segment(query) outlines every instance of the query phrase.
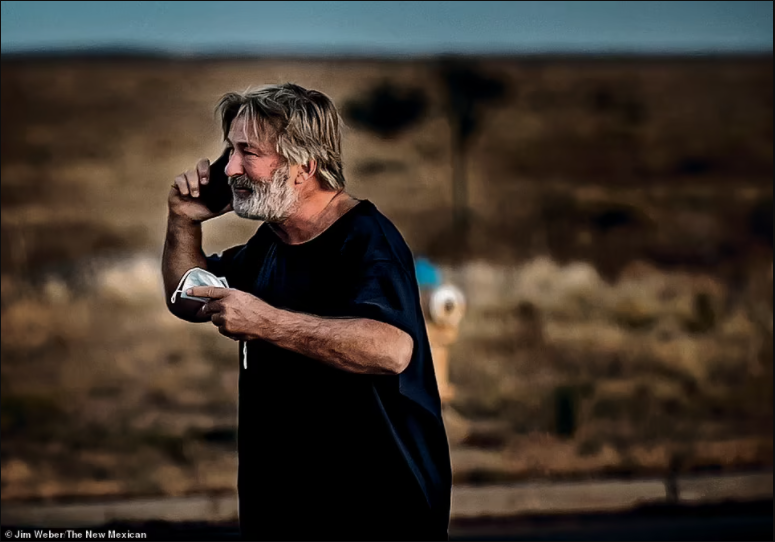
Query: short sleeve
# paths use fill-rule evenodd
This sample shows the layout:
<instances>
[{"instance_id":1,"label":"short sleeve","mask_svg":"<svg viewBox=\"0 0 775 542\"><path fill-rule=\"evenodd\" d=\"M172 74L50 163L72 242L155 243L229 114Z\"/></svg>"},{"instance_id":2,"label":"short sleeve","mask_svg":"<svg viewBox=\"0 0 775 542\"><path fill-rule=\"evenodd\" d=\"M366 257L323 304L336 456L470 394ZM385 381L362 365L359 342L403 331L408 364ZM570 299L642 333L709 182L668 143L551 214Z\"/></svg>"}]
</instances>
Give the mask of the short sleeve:
<instances>
[{"instance_id":1,"label":"short sleeve","mask_svg":"<svg viewBox=\"0 0 775 542\"><path fill-rule=\"evenodd\" d=\"M440 404L438 395L431 392L431 388L436 386L435 377L427 335L419 297L419 289L415 276L394 260L384 260L370 261L354 284L354 294L347 310L347 317L366 318L393 325L411 335L414 345L410 365L397 378L398 390L401 394L424 408L436 417L440 417Z\"/></svg>"},{"instance_id":2,"label":"short sleeve","mask_svg":"<svg viewBox=\"0 0 775 542\"><path fill-rule=\"evenodd\" d=\"M401 329L411 335L417 345L419 338L418 333L419 327L424 322L418 321L419 297L416 286L413 282L413 278L398 264L391 260L379 260L368 263L363 272L359 273L355 281L352 300L348 308L349 315L354 317L367 318L386 323Z\"/></svg>"},{"instance_id":3,"label":"short sleeve","mask_svg":"<svg viewBox=\"0 0 775 542\"><path fill-rule=\"evenodd\" d=\"M238 245L225 250L219 253L206 256L207 270L218 277L225 277L232 288L238 281L237 274L239 270L238 262L241 254L244 253L245 245Z\"/></svg>"}]
</instances>

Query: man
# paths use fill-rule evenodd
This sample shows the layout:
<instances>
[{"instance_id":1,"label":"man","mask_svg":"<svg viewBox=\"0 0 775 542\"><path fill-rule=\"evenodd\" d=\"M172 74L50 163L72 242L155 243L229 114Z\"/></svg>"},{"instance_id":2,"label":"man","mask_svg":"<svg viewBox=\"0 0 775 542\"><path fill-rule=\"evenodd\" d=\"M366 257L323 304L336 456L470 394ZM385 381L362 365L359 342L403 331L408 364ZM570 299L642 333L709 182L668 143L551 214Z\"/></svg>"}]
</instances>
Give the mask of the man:
<instances>
[{"instance_id":1,"label":"man","mask_svg":"<svg viewBox=\"0 0 775 542\"><path fill-rule=\"evenodd\" d=\"M218 106L230 158L226 170L234 201L215 214L198 199L210 176L208 160L176 178L168 197L168 225L162 267L169 308L176 316L191 322L212 322L223 335L240 342L238 481L240 523L243 536L250 539L379 539L448 540L451 485L449 449L441 414L441 405L422 313L412 254L395 226L368 200L358 200L346 193L341 156L340 118L331 100L322 93L286 84L224 95ZM242 218L263 221L249 242L206 257L201 248L201 223L232 210ZM198 266L228 280L230 288L194 287L189 295L210 298L206 303L185 299L172 302L170 296L187 270Z\"/></svg>"}]
</instances>

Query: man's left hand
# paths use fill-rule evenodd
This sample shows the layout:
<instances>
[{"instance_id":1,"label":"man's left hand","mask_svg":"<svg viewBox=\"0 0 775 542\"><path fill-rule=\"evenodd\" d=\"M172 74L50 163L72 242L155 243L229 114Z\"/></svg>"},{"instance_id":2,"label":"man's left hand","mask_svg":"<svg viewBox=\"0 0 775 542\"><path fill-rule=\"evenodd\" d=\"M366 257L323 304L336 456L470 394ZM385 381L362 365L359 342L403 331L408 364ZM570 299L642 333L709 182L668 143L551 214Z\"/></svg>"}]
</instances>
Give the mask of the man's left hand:
<instances>
[{"instance_id":1,"label":"man's left hand","mask_svg":"<svg viewBox=\"0 0 775 542\"><path fill-rule=\"evenodd\" d=\"M208 286L196 286L187 291L188 295L199 297L209 298L208 302L204 303L198 313L199 316L210 316L210 321L218 328L220 333L234 340L252 340L260 338L260 330L263 324L268 321L270 313L273 309L270 305L258 298L241 290Z\"/></svg>"}]
</instances>

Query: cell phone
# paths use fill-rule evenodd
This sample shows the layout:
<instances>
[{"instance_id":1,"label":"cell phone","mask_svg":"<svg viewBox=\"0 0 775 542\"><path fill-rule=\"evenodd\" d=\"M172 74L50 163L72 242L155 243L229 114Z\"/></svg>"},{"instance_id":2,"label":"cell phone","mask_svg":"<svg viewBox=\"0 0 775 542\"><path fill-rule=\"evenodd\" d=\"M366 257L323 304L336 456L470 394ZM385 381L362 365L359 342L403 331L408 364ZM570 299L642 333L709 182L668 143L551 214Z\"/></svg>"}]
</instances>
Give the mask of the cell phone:
<instances>
[{"instance_id":1,"label":"cell phone","mask_svg":"<svg viewBox=\"0 0 775 542\"><path fill-rule=\"evenodd\" d=\"M211 163L209 179L208 183L200 186L200 199L214 214L224 209L232 200L233 195L232 190L228 183L228 177L225 172L226 167L229 159L229 152L227 149L215 162Z\"/></svg>"}]
</instances>

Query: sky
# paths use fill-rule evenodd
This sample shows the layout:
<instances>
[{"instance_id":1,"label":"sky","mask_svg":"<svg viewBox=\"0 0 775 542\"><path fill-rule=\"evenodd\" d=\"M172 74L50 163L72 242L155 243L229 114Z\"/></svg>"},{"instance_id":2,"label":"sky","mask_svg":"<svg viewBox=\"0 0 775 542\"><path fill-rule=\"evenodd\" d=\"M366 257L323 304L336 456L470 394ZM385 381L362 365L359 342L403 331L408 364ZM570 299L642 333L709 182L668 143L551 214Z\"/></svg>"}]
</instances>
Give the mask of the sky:
<instances>
[{"instance_id":1,"label":"sky","mask_svg":"<svg viewBox=\"0 0 775 542\"><path fill-rule=\"evenodd\" d=\"M39 52L107 48L137 48L184 55L214 53L247 54L303 54L388 55L571 53L672 53L773 52L773 2L733 1L562 2L356 2L234 2L71 2L1 1L1 53Z\"/></svg>"}]
</instances>

